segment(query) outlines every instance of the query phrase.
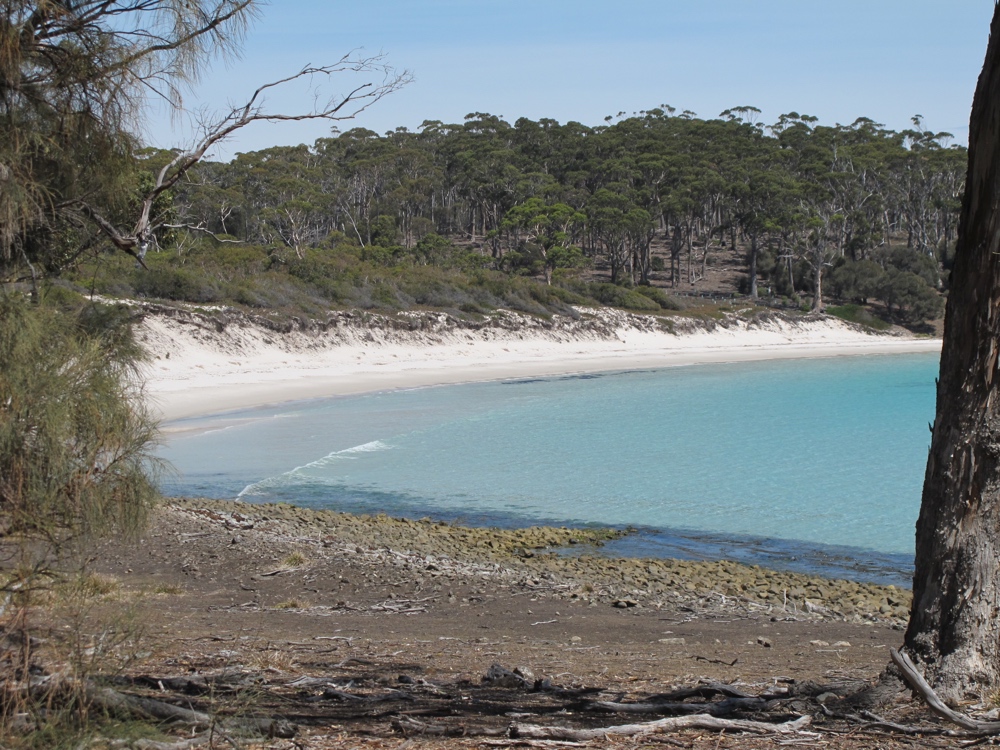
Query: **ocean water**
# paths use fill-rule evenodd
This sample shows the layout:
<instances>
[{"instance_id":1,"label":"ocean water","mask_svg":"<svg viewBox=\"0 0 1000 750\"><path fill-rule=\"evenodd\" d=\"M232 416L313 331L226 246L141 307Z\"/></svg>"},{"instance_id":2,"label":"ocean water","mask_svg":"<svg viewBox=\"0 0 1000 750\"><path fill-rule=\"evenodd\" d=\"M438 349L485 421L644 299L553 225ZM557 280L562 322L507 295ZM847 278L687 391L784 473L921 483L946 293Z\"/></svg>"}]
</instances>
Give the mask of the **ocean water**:
<instances>
[{"instance_id":1,"label":"ocean water","mask_svg":"<svg viewBox=\"0 0 1000 750\"><path fill-rule=\"evenodd\" d=\"M162 487L167 494L291 503L307 507L445 519L480 525L516 526L537 523L632 526L640 532L607 547L610 554L724 558L833 576L906 584L911 577L913 540L933 413L937 356L921 354L739 363L415 389L314 401L173 423L187 429L170 435L160 454L176 468Z\"/></svg>"}]
</instances>

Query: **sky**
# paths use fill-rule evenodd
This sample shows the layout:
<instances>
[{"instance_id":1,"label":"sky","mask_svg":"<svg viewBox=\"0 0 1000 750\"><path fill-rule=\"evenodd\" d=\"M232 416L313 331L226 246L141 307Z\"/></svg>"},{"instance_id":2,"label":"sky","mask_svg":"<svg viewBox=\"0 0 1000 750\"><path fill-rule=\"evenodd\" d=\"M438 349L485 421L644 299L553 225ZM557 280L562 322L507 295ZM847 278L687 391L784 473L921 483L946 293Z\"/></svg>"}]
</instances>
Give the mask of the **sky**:
<instances>
[{"instance_id":1,"label":"sky","mask_svg":"<svg viewBox=\"0 0 1000 750\"><path fill-rule=\"evenodd\" d=\"M971 100L983 61L994 3L986 0L487 0L270 0L249 32L240 59L215 62L199 84L185 95L185 113L176 118L161 109L153 111L146 140L162 148L190 146L196 133L195 123L245 101L259 85L295 73L307 65L329 64L349 53L366 57L382 55L388 64L411 73L413 81L338 128L364 127L382 134L402 126L416 131L426 119L459 124L469 112L490 112L512 123L519 117L601 125L607 116L627 115L666 104L708 120L737 105L758 107L765 125L792 111L817 116L822 124L848 124L864 116L895 130L911 127L911 116L922 115L924 129L954 133L956 143L966 143ZM210 154L216 160L276 145L309 144L332 133L330 122L255 123L242 130ZM271 112L307 112L317 100L342 95L362 80L349 73L271 93L264 104Z\"/></svg>"}]
</instances>

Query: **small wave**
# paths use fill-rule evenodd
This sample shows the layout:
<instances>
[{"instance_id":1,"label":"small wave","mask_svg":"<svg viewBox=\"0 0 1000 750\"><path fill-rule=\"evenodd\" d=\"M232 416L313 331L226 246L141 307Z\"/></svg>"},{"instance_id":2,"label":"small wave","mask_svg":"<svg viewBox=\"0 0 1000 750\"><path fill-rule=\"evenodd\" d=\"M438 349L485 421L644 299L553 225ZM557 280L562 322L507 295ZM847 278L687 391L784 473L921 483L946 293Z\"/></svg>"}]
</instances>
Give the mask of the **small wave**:
<instances>
[{"instance_id":1,"label":"small wave","mask_svg":"<svg viewBox=\"0 0 1000 750\"><path fill-rule=\"evenodd\" d=\"M278 487L293 486L317 482L318 478L302 473L307 470L330 465L342 460L353 460L355 455L360 454L388 450L393 447L379 440L375 440L367 443L338 451L334 451L319 459L294 468L281 474L263 479L248 485L237 495L237 500L246 496L256 496L265 494L266 490Z\"/></svg>"},{"instance_id":2,"label":"small wave","mask_svg":"<svg viewBox=\"0 0 1000 750\"><path fill-rule=\"evenodd\" d=\"M375 440L367 443L342 450L333 452L321 458L293 469L287 473L292 474L306 469L324 466L345 459L352 459L354 454L357 454L382 451L391 449L391 446L379 440Z\"/></svg>"}]
</instances>

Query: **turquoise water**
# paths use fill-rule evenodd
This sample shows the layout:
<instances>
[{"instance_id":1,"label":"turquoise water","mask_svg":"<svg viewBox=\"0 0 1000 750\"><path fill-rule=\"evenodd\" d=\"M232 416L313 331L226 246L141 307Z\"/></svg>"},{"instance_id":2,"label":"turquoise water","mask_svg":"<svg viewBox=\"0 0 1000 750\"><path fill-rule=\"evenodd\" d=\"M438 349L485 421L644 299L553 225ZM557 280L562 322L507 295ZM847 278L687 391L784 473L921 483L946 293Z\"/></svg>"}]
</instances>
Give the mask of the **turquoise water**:
<instances>
[{"instance_id":1,"label":"turquoise water","mask_svg":"<svg viewBox=\"0 0 1000 750\"><path fill-rule=\"evenodd\" d=\"M302 403L174 424L195 429L172 436L161 452L178 470L163 486L167 494L235 498L251 502L285 501L310 507L463 520L472 524L519 525L533 523L633 525L643 533L612 546L612 553L731 558L816 572L906 583L912 566L913 534L933 416L937 355L899 355L746 363L416 389Z\"/></svg>"}]
</instances>

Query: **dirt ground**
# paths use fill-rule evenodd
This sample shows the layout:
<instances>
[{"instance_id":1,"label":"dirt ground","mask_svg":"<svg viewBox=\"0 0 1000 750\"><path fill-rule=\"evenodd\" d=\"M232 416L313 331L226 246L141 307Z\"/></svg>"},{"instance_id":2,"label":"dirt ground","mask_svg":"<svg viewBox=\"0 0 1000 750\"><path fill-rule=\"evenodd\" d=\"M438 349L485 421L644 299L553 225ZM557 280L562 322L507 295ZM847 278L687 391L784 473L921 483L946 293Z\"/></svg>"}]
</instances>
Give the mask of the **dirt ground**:
<instances>
[{"instance_id":1,"label":"dirt ground","mask_svg":"<svg viewBox=\"0 0 1000 750\"><path fill-rule=\"evenodd\" d=\"M561 746L729 748L793 746L862 748L952 745L923 706L904 695L885 710L894 721L921 727L927 734L912 736L886 730L870 714L864 723L836 717L858 712L839 704L837 696L875 681L902 640L902 622L874 614L845 618L737 597L719 597L683 586L656 597L628 596L599 580L574 580L564 567L547 573L544 552L507 555L486 535L460 555L451 548L431 553L423 531L408 532L382 516L334 529L298 509L189 502L162 507L138 544L109 541L92 556L91 569L104 583L105 597L92 613L95 629L131 601L145 633L117 684L199 710L277 718L298 725L296 737L260 740L272 748ZM726 718L774 722L810 714L812 723L794 733L757 735L733 730L688 729L626 738L610 733L586 741L512 737L511 723L580 729L646 722L703 709L627 711L628 704L670 701L718 706L719 698L762 695ZM701 687L701 697L669 695L673 690Z\"/></svg>"}]
</instances>

